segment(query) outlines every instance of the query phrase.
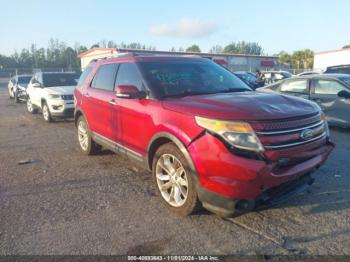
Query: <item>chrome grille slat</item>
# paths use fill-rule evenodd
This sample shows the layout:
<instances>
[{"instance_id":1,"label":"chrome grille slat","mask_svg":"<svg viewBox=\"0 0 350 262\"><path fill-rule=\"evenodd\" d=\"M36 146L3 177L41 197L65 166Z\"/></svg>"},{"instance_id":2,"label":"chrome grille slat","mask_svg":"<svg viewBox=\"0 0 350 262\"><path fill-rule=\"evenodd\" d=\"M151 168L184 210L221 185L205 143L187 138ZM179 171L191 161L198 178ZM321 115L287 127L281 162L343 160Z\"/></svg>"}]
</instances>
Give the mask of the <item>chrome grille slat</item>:
<instances>
[{"instance_id":1,"label":"chrome grille slat","mask_svg":"<svg viewBox=\"0 0 350 262\"><path fill-rule=\"evenodd\" d=\"M313 124L313 123L321 121L321 117L320 112L316 114L311 116L305 116L294 120L282 119L279 121L251 121L250 123L255 130L260 131L270 131L288 129L301 127Z\"/></svg>"},{"instance_id":2,"label":"chrome grille slat","mask_svg":"<svg viewBox=\"0 0 350 262\"><path fill-rule=\"evenodd\" d=\"M264 132L258 131L260 132L255 132L259 135L276 135L292 133L300 131L307 129L315 128L316 127L320 126L325 123L324 122L322 119L321 121L315 124L298 128L292 129L282 130L276 131Z\"/></svg>"},{"instance_id":3,"label":"chrome grille slat","mask_svg":"<svg viewBox=\"0 0 350 262\"><path fill-rule=\"evenodd\" d=\"M267 149L281 149L305 144L316 141L326 137L326 132L324 132L319 136L315 137L309 140L305 141L296 142L287 144L271 146L263 146Z\"/></svg>"}]
</instances>

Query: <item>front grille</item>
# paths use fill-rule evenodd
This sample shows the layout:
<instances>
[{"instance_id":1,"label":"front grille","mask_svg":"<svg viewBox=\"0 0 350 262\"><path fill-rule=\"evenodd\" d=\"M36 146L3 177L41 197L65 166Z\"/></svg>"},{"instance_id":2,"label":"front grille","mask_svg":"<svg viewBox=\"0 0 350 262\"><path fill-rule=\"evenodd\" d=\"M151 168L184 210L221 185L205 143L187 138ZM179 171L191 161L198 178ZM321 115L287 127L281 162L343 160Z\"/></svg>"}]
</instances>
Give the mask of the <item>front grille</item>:
<instances>
[{"instance_id":1,"label":"front grille","mask_svg":"<svg viewBox=\"0 0 350 262\"><path fill-rule=\"evenodd\" d=\"M255 123L255 126L259 126L259 129L255 129L258 136L265 149L270 150L276 150L289 148L320 141L326 138L327 134L326 126L324 120L322 120L320 113L312 116L307 116L303 118L269 122L265 122Z\"/></svg>"},{"instance_id":2,"label":"front grille","mask_svg":"<svg viewBox=\"0 0 350 262\"><path fill-rule=\"evenodd\" d=\"M270 121L253 121L250 123L255 130L268 131L280 130L294 128L301 127L315 123L320 121L321 117L320 113L315 113L317 114L312 114L300 117L293 118L289 119L282 119Z\"/></svg>"}]
</instances>

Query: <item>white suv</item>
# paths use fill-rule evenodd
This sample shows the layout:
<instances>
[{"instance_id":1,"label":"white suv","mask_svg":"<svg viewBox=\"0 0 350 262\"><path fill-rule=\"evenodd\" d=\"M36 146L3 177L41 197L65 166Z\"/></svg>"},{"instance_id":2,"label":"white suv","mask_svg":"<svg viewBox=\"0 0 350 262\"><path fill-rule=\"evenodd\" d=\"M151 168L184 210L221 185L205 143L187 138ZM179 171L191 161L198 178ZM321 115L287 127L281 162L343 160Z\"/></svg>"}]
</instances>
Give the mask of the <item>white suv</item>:
<instances>
[{"instance_id":1,"label":"white suv","mask_svg":"<svg viewBox=\"0 0 350 262\"><path fill-rule=\"evenodd\" d=\"M34 114L38 112L38 108L42 110L44 120L50 122L57 117L72 117L74 113L74 101L73 92L77 83L77 74L73 73L54 72L54 73L39 72L34 74L27 88L27 108L30 113Z\"/></svg>"}]
</instances>

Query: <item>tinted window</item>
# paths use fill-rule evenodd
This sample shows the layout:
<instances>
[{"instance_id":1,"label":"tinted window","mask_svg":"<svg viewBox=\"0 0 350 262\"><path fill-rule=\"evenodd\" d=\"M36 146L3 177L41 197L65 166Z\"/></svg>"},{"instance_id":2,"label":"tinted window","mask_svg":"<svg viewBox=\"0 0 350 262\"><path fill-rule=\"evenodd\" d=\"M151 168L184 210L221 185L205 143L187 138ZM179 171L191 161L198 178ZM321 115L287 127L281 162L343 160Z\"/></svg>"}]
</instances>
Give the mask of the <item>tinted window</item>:
<instances>
[{"instance_id":1,"label":"tinted window","mask_svg":"<svg viewBox=\"0 0 350 262\"><path fill-rule=\"evenodd\" d=\"M316 94L327 94L334 95L338 94L341 90L346 90L346 88L341 84L335 81L329 80L314 80L315 95Z\"/></svg>"},{"instance_id":2,"label":"tinted window","mask_svg":"<svg viewBox=\"0 0 350 262\"><path fill-rule=\"evenodd\" d=\"M336 67L332 68L332 67L330 68L326 68L328 69L324 72L327 73L333 73L346 74L350 74L350 67Z\"/></svg>"},{"instance_id":3,"label":"tinted window","mask_svg":"<svg viewBox=\"0 0 350 262\"><path fill-rule=\"evenodd\" d=\"M340 80L348 84L349 86L350 84L350 75L349 77L345 77L339 78Z\"/></svg>"},{"instance_id":4,"label":"tinted window","mask_svg":"<svg viewBox=\"0 0 350 262\"><path fill-rule=\"evenodd\" d=\"M302 80L287 81L281 84L281 86L280 90L283 92L301 93L306 94L308 93L308 89L307 85L308 81L304 79Z\"/></svg>"},{"instance_id":5,"label":"tinted window","mask_svg":"<svg viewBox=\"0 0 350 262\"><path fill-rule=\"evenodd\" d=\"M113 91L114 89L115 78L117 69L117 64L105 64L107 65L102 65L97 72L92 83L91 87L106 90Z\"/></svg>"},{"instance_id":6,"label":"tinted window","mask_svg":"<svg viewBox=\"0 0 350 262\"><path fill-rule=\"evenodd\" d=\"M46 87L65 86L75 86L77 83L76 79L76 75L72 73L73 74L67 73L56 73L52 74L43 74L43 85Z\"/></svg>"},{"instance_id":7,"label":"tinted window","mask_svg":"<svg viewBox=\"0 0 350 262\"><path fill-rule=\"evenodd\" d=\"M116 82L116 86L123 85L131 85L137 87L140 91L142 88L142 79L136 65L133 63L127 63L125 64L120 64L119 68Z\"/></svg>"},{"instance_id":8,"label":"tinted window","mask_svg":"<svg viewBox=\"0 0 350 262\"><path fill-rule=\"evenodd\" d=\"M167 61L165 62L141 62L140 65L146 79L150 86L157 95L161 97L166 97L186 95L197 95L207 93L213 93L247 91L251 91L251 89L235 75L222 67L212 62L190 61Z\"/></svg>"},{"instance_id":9,"label":"tinted window","mask_svg":"<svg viewBox=\"0 0 350 262\"><path fill-rule=\"evenodd\" d=\"M89 75L92 69L91 67L87 67L81 75L79 79L78 84L79 85L83 84Z\"/></svg>"}]
</instances>

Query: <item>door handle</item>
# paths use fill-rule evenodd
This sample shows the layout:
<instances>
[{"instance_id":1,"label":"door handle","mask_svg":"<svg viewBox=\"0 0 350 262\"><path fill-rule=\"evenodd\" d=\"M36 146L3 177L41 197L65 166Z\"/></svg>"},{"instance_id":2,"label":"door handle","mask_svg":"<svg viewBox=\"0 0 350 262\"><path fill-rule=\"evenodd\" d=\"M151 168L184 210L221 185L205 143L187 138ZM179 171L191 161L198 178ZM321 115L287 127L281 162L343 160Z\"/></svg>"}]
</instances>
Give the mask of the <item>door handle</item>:
<instances>
[{"instance_id":1,"label":"door handle","mask_svg":"<svg viewBox=\"0 0 350 262\"><path fill-rule=\"evenodd\" d=\"M109 101L109 104L113 105L117 105L116 101L113 99Z\"/></svg>"},{"instance_id":2,"label":"door handle","mask_svg":"<svg viewBox=\"0 0 350 262\"><path fill-rule=\"evenodd\" d=\"M90 97L89 93L85 93L85 97Z\"/></svg>"}]
</instances>

